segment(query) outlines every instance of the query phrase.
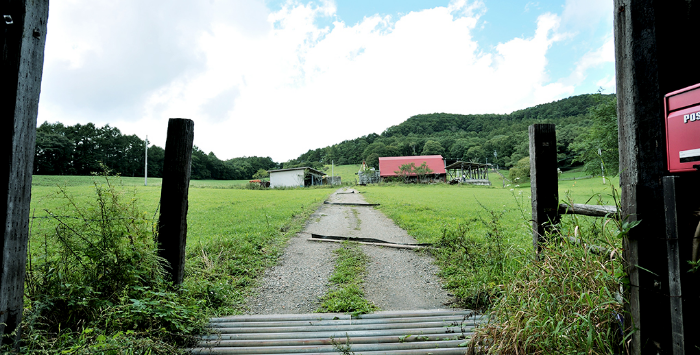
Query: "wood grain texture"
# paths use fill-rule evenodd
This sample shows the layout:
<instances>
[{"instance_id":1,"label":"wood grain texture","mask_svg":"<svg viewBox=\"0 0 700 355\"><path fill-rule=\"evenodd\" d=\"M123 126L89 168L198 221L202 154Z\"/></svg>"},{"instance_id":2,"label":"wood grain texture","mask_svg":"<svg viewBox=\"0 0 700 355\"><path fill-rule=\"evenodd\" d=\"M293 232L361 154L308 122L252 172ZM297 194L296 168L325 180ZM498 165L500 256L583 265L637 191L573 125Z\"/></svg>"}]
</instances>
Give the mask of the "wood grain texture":
<instances>
[{"instance_id":1,"label":"wood grain texture","mask_svg":"<svg viewBox=\"0 0 700 355\"><path fill-rule=\"evenodd\" d=\"M169 120L164 158L160 205L160 214L158 226L158 233L159 255L167 261L166 270L170 273L172 281L176 284L182 283L184 275L185 253L187 231L188 192L189 188L194 132L194 121L187 119L173 118Z\"/></svg>"},{"instance_id":2,"label":"wood grain texture","mask_svg":"<svg viewBox=\"0 0 700 355\"><path fill-rule=\"evenodd\" d=\"M1 24L3 28L3 50L0 86L2 87L0 99L0 163L2 167L0 175L0 222L3 227L1 236L2 252L0 259L0 336L0 343L16 342L20 335L18 326L21 322L23 306L24 282L27 251L29 208L30 204L32 175L35 147L38 106L43 69L44 53L48 14L48 1L37 1L0 0ZM15 338L7 338L15 331Z\"/></svg>"},{"instance_id":3,"label":"wood grain texture","mask_svg":"<svg viewBox=\"0 0 700 355\"><path fill-rule=\"evenodd\" d=\"M672 353L668 266L666 258L659 255L666 249L663 192L661 178L668 173L666 169L666 143L663 98L665 94L700 82L700 68L694 58L684 55L684 43L700 38L700 28L693 23L700 15L700 7L691 1L675 0L614 0L614 22L620 161L621 215L631 221L640 221L639 225L631 230L623 243L627 272L630 280L626 324L636 328L630 339L631 354ZM683 194L679 200L692 198L691 194ZM681 224L678 228L682 235L687 227ZM686 349L693 349L694 345L687 345Z\"/></svg>"},{"instance_id":4,"label":"wood grain texture","mask_svg":"<svg viewBox=\"0 0 700 355\"><path fill-rule=\"evenodd\" d=\"M559 207L558 186L556 133L554 124L534 124L529 127L529 146L531 183L533 248L538 255L542 244L546 242L545 238L548 231L553 225L559 223Z\"/></svg>"}]
</instances>

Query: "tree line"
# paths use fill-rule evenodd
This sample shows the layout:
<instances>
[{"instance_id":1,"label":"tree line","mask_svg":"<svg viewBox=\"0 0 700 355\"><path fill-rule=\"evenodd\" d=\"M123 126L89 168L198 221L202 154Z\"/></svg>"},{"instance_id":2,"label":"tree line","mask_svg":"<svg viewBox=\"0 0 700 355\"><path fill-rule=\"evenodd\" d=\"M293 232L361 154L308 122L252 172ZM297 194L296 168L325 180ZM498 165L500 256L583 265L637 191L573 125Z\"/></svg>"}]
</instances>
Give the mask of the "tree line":
<instances>
[{"instance_id":1,"label":"tree line","mask_svg":"<svg viewBox=\"0 0 700 355\"><path fill-rule=\"evenodd\" d=\"M504 114L483 114L465 115L442 113L414 115L402 123L388 128L380 134L373 133L326 147L309 150L298 157L278 165L269 157L241 157L222 161L212 152L207 154L195 146L193 150L191 177L197 179L242 180L260 176L260 171L282 167L287 168L306 166L322 170L333 161L336 165L359 164L365 161L370 166L378 168L378 157L440 154L449 159L494 164L504 169L527 170L529 153L528 126L535 123L553 123L557 125L557 144L559 167L563 170L579 166L591 173L600 173L601 161L608 175L617 175L617 124L615 95L585 94ZM92 123L71 126L45 122L38 127L34 173L46 175L87 175L100 170L100 163L124 176L143 176L144 168L145 142L135 135L124 135L114 126L97 127ZM163 148L154 145L148 147L148 176L161 177L164 154Z\"/></svg>"},{"instance_id":2,"label":"tree line","mask_svg":"<svg viewBox=\"0 0 700 355\"><path fill-rule=\"evenodd\" d=\"M140 177L144 176L144 169L146 149L145 141L134 135L123 135L118 128L107 125L99 128L92 123L82 125L66 126L61 123L51 123L45 122L37 128L34 174L43 175L88 175L101 170L100 164L104 164L109 169L124 176ZM269 170L279 166L269 157L241 157L222 161L212 152L207 154L195 146L193 150L191 176L194 179L249 180L259 169ZM164 149L151 144L148 148L148 177L162 177Z\"/></svg>"},{"instance_id":3,"label":"tree line","mask_svg":"<svg viewBox=\"0 0 700 355\"><path fill-rule=\"evenodd\" d=\"M615 94L597 94L580 95L504 114L477 114L467 115L440 113L415 115L402 123L388 128L380 134L374 133L326 147L311 150L283 164L284 168L300 166L321 166L333 163L338 165L366 163L371 166L378 167L378 158L385 156L402 156L439 154L448 159L494 164L507 169L517 166L518 162L529 157L528 126L537 123L553 123L557 125L558 157L560 168L567 169L585 164L585 168L590 169L596 165L600 173L600 158L597 153L597 149L607 152L603 158L609 161L606 165L617 174L616 155L612 156L617 150L617 123L615 111Z\"/></svg>"}]
</instances>

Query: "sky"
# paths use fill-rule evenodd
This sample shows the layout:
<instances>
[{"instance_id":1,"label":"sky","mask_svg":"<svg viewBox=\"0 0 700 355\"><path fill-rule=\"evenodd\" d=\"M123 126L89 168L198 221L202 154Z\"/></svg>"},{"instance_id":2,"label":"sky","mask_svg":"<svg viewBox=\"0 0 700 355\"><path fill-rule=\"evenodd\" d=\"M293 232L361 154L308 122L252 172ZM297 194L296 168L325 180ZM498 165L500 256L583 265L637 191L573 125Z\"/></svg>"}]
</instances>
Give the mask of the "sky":
<instances>
[{"instance_id":1,"label":"sky","mask_svg":"<svg viewBox=\"0 0 700 355\"><path fill-rule=\"evenodd\" d=\"M615 93L612 0L543 0L539 1L493 0L126 0L115 1L61 0L50 4L38 122L60 122L66 125L93 123L101 127L106 124L165 148L168 118L188 118L194 120L194 145L222 160L245 156L268 156L277 162L289 161L305 152L387 129L417 114L441 112L458 114L505 113L581 94L598 92Z\"/></svg>"}]
</instances>

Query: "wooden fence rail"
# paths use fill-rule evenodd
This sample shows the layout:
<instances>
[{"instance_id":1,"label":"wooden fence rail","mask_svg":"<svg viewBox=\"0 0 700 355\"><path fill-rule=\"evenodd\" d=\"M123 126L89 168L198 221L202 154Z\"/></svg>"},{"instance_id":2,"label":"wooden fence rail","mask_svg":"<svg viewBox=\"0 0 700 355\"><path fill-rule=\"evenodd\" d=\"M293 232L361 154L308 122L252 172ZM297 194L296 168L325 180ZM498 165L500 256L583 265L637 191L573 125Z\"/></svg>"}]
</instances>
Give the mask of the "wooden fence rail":
<instances>
[{"instance_id":1,"label":"wooden fence rail","mask_svg":"<svg viewBox=\"0 0 700 355\"><path fill-rule=\"evenodd\" d=\"M618 212L619 211L616 206L606 205L599 205L577 204L569 204L563 203L559 205L558 214L573 214L590 216L597 217L608 217L617 218Z\"/></svg>"}]
</instances>

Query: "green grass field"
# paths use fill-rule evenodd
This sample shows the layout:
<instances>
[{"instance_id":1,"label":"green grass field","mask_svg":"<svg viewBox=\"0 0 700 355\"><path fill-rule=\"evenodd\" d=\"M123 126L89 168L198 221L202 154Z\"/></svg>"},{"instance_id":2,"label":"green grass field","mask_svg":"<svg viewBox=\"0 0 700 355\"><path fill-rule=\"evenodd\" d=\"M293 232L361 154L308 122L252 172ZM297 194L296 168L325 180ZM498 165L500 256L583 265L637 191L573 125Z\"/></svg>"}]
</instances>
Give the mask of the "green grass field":
<instances>
[{"instance_id":1,"label":"green grass field","mask_svg":"<svg viewBox=\"0 0 700 355\"><path fill-rule=\"evenodd\" d=\"M93 176L61 176L33 175L32 187L41 186L55 186L59 185L72 186L91 185L93 180ZM247 184L250 180L191 180L190 187L229 188ZM143 177L121 177L122 184L125 186L144 186L145 181ZM162 178L156 178L148 177L147 182L148 186L156 187L160 187L162 182Z\"/></svg>"},{"instance_id":2,"label":"green grass field","mask_svg":"<svg viewBox=\"0 0 700 355\"><path fill-rule=\"evenodd\" d=\"M532 349L555 349L562 353L582 353L597 349L605 353L617 347L614 332L616 325L609 323L610 315L621 311L622 305L614 296L624 277L620 261L607 255L592 255L586 248L568 242L567 236L577 236L586 243L601 246L620 254L621 240L617 226L608 219L565 215L559 227L560 234L550 237L558 241L541 254L542 263L534 262L534 250L532 245L530 183L505 183L498 174L492 173L488 175L493 185L485 186L434 184L430 185L381 184L356 187L370 203L381 203L378 208L420 242L433 243L436 248L431 251L440 268L445 287L456 296L463 307L492 311L495 319L508 322L487 327L477 338L480 344L505 343L503 350L507 353L536 337ZM611 205L615 203L613 187L619 185L619 179L608 179L604 185L601 177L579 179L581 172L562 173L562 178L577 177L577 180L559 180L559 193L561 202ZM591 336L587 331L594 328L600 330ZM586 314L578 318L574 314Z\"/></svg>"},{"instance_id":3,"label":"green grass field","mask_svg":"<svg viewBox=\"0 0 700 355\"><path fill-rule=\"evenodd\" d=\"M218 287L219 296L212 291L201 291L210 299L217 297L215 313L219 314L239 312L244 296L256 277L268 266L274 263L289 237L301 229L307 217L332 193L333 189L307 188L276 190L251 190L229 187L240 185L240 181L192 181L189 196L187 254L186 274L191 278L191 288L204 290L212 285L222 283L230 287ZM80 204L95 200L93 181L101 185L105 181L98 177L37 176L33 178L31 212L31 246L41 245L45 233L53 233L57 223L55 219L48 217L48 211L59 216L73 216L75 212L62 197L58 185L62 186ZM143 186L143 178L119 178L124 190L133 191L140 208L155 226L160 195L159 179L149 179L149 186ZM36 248L30 251L38 256Z\"/></svg>"},{"instance_id":4,"label":"green grass field","mask_svg":"<svg viewBox=\"0 0 700 355\"><path fill-rule=\"evenodd\" d=\"M356 174L360 168L360 165L346 165L334 166L332 170L330 165L325 165L324 168L328 176L330 176L332 171L335 176L340 176L342 184L356 184L357 175Z\"/></svg>"},{"instance_id":5,"label":"green grass field","mask_svg":"<svg viewBox=\"0 0 700 355\"><path fill-rule=\"evenodd\" d=\"M514 281L518 272L532 255L532 238L529 223L531 208L529 183L504 182L498 174L492 173L488 176L494 186L450 185L444 184L422 185L390 183L356 187L369 202L380 203L379 209L421 242L436 243L440 248L435 254L447 287L459 297L479 307L492 301L504 286ZM192 181L189 196L187 255L182 297L200 302L207 316L239 313L242 309L245 298L265 269L275 263L290 236L302 229L307 217L335 190L327 188L306 188L275 190L250 190L239 187L248 181ZM55 233L57 221L49 216L48 211L62 218L74 218L74 210L61 195L61 186L79 206L95 200L94 182L104 184L103 177L34 176L32 189L30 251L34 266L41 264L43 258L52 257L51 245L41 246L45 236ZM619 184L616 178L604 185L601 178L559 180L560 200L574 203L613 204L612 186ZM148 187L143 185L143 178L120 178L117 182L135 198L143 214L155 227L160 193L160 179L149 179ZM354 181L357 166L341 166L334 169L344 182ZM578 218L583 232L600 230L600 218ZM581 172L563 173L560 178L579 177ZM564 216L565 223L575 217ZM563 223L564 229L574 224Z\"/></svg>"},{"instance_id":6,"label":"green grass field","mask_svg":"<svg viewBox=\"0 0 700 355\"><path fill-rule=\"evenodd\" d=\"M498 174L490 173L489 177L493 186L455 185L439 184L429 185L379 184L356 188L361 191L369 202L382 204L380 208L384 212L398 224L421 242L431 242L441 235L444 228L453 226L483 215L487 210L505 211L504 222L509 228L520 229L529 220L531 212L530 192L530 183L514 184L508 181L503 188L503 180ZM614 205L612 186L618 186L618 178L606 179L607 185L602 184L602 177L588 179L559 181L559 193L561 202ZM561 174L563 179L570 175L577 176L578 172Z\"/></svg>"}]
</instances>

